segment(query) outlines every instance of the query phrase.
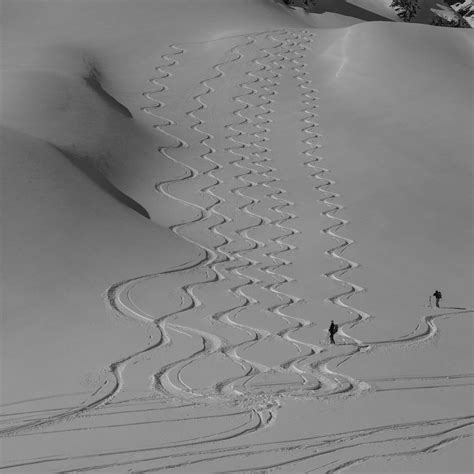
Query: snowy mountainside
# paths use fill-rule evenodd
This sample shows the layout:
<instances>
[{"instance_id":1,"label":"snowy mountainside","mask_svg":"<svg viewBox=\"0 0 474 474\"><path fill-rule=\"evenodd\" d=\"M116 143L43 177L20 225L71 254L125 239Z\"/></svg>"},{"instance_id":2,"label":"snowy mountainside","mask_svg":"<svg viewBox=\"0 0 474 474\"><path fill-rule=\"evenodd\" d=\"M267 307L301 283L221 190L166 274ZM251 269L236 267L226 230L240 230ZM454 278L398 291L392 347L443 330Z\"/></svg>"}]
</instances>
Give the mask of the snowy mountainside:
<instances>
[{"instance_id":1,"label":"snowy mountainside","mask_svg":"<svg viewBox=\"0 0 474 474\"><path fill-rule=\"evenodd\" d=\"M462 27L470 27L470 25L462 12L453 8L453 2L448 1L426 0L393 0L391 5L403 21L443 26Z\"/></svg>"},{"instance_id":2,"label":"snowy mountainside","mask_svg":"<svg viewBox=\"0 0 474 474\"><path fill-rule=\"evenodd\" d=\"M320 16L337 15L341 23L350 19L356 22L365 21L400 21L440 26L470 28L474 23L474 3L470 0L459 1L453 0L386 0L380 1L366 0L291 0L282 2L292 8L297 7L304 9L305 14L314 14Z\"/></svg>"}]
</instances>

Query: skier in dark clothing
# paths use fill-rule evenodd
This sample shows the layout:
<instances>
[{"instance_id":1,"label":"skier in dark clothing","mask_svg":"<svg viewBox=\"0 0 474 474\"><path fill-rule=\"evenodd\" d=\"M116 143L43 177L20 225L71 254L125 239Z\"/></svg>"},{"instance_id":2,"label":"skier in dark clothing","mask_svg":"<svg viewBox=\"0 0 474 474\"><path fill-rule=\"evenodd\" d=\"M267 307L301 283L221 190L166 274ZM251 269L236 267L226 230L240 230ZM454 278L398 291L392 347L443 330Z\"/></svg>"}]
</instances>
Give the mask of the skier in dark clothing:
<instances>
[{"instance_id":1,"label":"skier in dark clothing","mask_svg":"<svg viewBox=\"0 0 474 474\"><path fill-rule=\"evenodd\" d=\"M330 342L331 344L335 344L334 337L338 330L338 325L333 322L335 321L331 320L331 323L329 328Z\"/></svg>"},{"instance_id":2,"label":"skier in dark clothing","mask_svg":"<svg viewBox=\"0 0 474 474\"><path fill-rule=\"evenodd\" d=\"M438 290L436 290L433 295L433 296L435 299L435 303L437 308L439 308L439 301L441 300L442 296L441 292Z\"/></svg>"}]
</instances>

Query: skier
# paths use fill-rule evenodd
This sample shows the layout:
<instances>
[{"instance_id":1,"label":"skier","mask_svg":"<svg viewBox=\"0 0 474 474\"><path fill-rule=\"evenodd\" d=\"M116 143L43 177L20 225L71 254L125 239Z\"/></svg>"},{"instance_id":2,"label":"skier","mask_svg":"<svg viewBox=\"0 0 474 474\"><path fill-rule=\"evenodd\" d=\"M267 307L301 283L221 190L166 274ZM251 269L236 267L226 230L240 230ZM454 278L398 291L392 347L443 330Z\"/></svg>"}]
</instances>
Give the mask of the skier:
<instances>
[{"instance_id":1,"label":"skier","mask_svg":"<svg viewBox=\"0 0 474 474\"><path fill-rule=\"evenodd\" d=\"M441 300L442 296L441 292L438 290L436 290L433 295L433 296L435 299L435 303L437 308L439 308L439 301Z\"/></svg>"},{"instance_id":2,"label":"skier","mask_svg":"<svg viewBox=\"0 0 474 474\"><path fill-rule=\"evenodd\" d=\"M330 344L335 344L334 337L338 330L338 325L333 322L335 321L331 320L331 323L329 329L330 340Z\"/></svg>"}]
</instances>

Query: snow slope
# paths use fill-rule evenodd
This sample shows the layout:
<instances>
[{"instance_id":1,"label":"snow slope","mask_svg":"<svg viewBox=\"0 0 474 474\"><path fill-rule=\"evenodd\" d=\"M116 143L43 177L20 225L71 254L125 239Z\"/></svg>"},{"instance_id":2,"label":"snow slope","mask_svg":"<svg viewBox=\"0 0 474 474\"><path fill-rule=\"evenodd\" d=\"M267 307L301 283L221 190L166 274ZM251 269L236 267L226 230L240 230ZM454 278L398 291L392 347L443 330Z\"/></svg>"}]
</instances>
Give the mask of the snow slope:
<instances>
[{"instance_id":1,"label":"snow slope","mask_svg":"<svg viewBox=\"0 0 474 474\"><path fill-rule=\"evenodd\" d=\"M319 28L326 28L347 26L369 21L402 21L430 25L469 28L471 23L472 2L468 1L464 3L449 0L323 0L293 0L287 5L293 14L304 22Z\"/></svg>"},{"instance_id":2,"label":"snow slope","mask_svg":"<svg viewBox=\"0 0 474 474\"><path fill-rule=\"evenodd\" d=\"M472 472L472 103L472 36L469 31L373 21L344 28L346 20L333 16L334 28L312 28L279 4L263 1L46 1L4 0L2 4L2 237L2 470L9 472L184 472L234 472L281 469L285 472ZM328 345L327 328L332 318L341 325L335 346ZM427 307L427 298L438 287L444 294L440 309Z\"/></svg>"}]
</instances>

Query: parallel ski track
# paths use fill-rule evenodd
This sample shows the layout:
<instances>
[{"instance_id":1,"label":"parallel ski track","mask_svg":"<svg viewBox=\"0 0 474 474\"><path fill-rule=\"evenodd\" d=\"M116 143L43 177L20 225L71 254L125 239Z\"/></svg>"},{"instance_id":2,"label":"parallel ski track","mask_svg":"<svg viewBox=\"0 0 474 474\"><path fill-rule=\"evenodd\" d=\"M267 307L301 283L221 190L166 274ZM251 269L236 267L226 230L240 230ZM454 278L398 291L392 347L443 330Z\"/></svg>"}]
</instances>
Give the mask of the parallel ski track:
<instances>
[{"instance_id":1,"label":"parallel ski track","mask_svg":"<svg viewBox=\"0 0 474 474\"><path fill-rule=\"evenodd\" d=\"M288 454L290 459L273 463L256 465L249 469L227 470L218 472L269 471L292 467L293 469L300 463L331 455L333 459L327 464L306 472L317 472L334 473L343 471L352 465L362 464L372 459L383 458L416 456L425 453L432 453L449 444L461 439L472 437L470 430L474 423L474 416L434 419L370 427L365 429L272 442L245 444L235 446L193 450L193 448L213 441L189 441L172 445L163 445L147 448L105 452L98 454L42 459L2 467L1 469L29 466L56 461L74 461L120 455L126 457L123 461L95 464L87 467L59 472L84 472L122 467L137 463L164 462L164 464L151 468L133 470L134 473L142 473L166 471L204 463L240 457L265 456ZM357 449L367 447L372 451L378 447L384 450L384 446L402 442L410 444L413 448L402 451L386 453L376 453L344 461L340 460L346 450ZM155 453L160 451L166 451L162 454L156 454L134 460L129 459L135 454ZM409 432L422 428L434 431L422 434ZM187 448L185 452L173 452L179 448ZM384 437L375 440L369 438L376 435ZM421 446L417 443L426 443Z\"/></svg>"},{"instance_id":2,"label":"parallel ski track","mask_svg":"<svg viewBox=\"0 0 474 474\"><path fill-rule=\"evenodd\" d=\"M325 397L338 393L342 393L348 390L347 386L341 388L335 373L326 370L324 366L320 368L318 364L309 363L311 357L324 351L320 346L313 344L304 344L310 348L310 352L294 360L292 363L295 369L303 373L313 373L319 381L319 386L317 392L302 393L299 395L310 395L312 398L317 397ZM305 30L293 32L293 39L289 41L288 45L292 47L279 52L281 64L285 64L293 74L293 78L297 80L299 87L303 89L307 88L305 84L311 82L304 79L305 72L301 71L305 64L290 56L293 54L297 55L300 59L305 58L303 53L307 48L302 44L310 41L304 36L309 33ZM306 100L303 102L303 113L310 116L302 119L305 124L301 131L305 133L312 133L311 131L315 125L311 120L314 116L311 111L315 105L306 101L309 97L312 102L317 99L307 96L307 92L303 91L303 95ZM311 147L303 152L306 155L310 155L314 148L314 143L317 142L318 134L313 134L312 138L305 138L302 142ZM300 320L301 327L314 325L308 321ZM313 88L312 93L317 92Z\"/></svg>"},{"instance_id":3,"label":"parallel ski track","mask_svg":"<svg viewBox=\"0 0 474 474\"><path fill-rule=\"evenodd\" d=\"M281 284L295 281L282 273L284 266L292 263L281 255L296 248L294 245L283 242L284 239L301 232L297 229L283 224L298 216L282 209L293 205L294 203L281 197L287 191L274 185L281 179L267 174L278 172L271 164L270 150L263 143L269 139L264 135L271 130L264 126L271 123L270 115L273 111L270 106L274 101L271 97L277 94L275 89L278 84L277 79L281 75L275 71L284 67L275 60L270 62L272 67L262 63L257 59L253 61L262 68L256 74L257 79L261 71L270 72L269 87L265 86L262 88L268 92L261 97L266 100L260 107L264 112L255 117L263 119L266 114L270 116L260 124L255 125L261 130L253 135L262 139L256 145L265 154L264 158L258 153L252 154L260 160L252 163L262 168L259 174L266 179L261 184L271 192L267 195L278 203L269 209L283 216L279 219L269 220L265 223L279 227L283 232L282 236L271 238L269 242L278 244L281 250L264 253L264 257L272 259L277 265L264 266L260 269L275 278L275 282L265 286L267 290L277 295L282 302L267 309L269 311L288 322L293 321L297 325L291 326L276 335L296 346L297 350L301 353L301 345L310 347L310 351L303 358L314 353L314 346L297 340L290 337L290 333L311 324L309 321L285 314L282 310L302 300L290 294L285 293L278 289ZM320 388L320 381L297 367L295 363L302 358L301 357L283 363L276 370L284 369L299 375L303 380L303 386L309 384L310 378L312 385L305 387L305 390L314 390ZM264 60L270 57L278 57L276 50L284 45L288 46L288 38L281 40L275 38L273 34L266 36L279 43L272 50L262 49L265 54ZM286 395L302 390L300 385L296 388L289 386L279 392ZM244 387L251 379L250 377L243 385ZM247 74L255 76L254 72ZM264 220L266 216L261 216Z\"/></svg>"},{"instance_id":4,"label":"parallel ski track","mask_svg":"<svg viewBox=\"0 0 474 474\"><path fill-rule=\"evenodd\" d=\"M259 153L254 152L253 156L258 158L259 162L251 161L251 166L239 163L239 167L252 171L255 164L261 168L259 174L265 178L264 182L259 178L258 183L268 188L270 192L268 196L277 201L277 205L269 209L282 215L281 219L271 220L262 215L252 214L261 218L264 223L274 225L284 231L283 236L270 239L270 242L278 244L282 250L278 252L271 252L263 255L274 260L277 265L262 267L262 271L275 277L277 281L263 287L277 295L282 303L268 308L269 311L289 322L289 320L296 321L296 325L288 328L276 335L295 345L301 353L301 345L309 348L308 353L282 364L271 371L289 371L301 376L304 382L296 387L290 386L280 390L280 394L288 395L298 393L305 393L319 389L321 385L319 378L315 377L312 370L302 369L297 366L298 363L321 350L318 346L302 342L290 337L290 333L313 323L309 321L285 314L282 310L302 300L277 289L282 283L294 281L276 270L292 262L277 255L297 248L293 245L284 243L282 239L293 236L300 231L282 224L297 216L282 209L291 206L293 203L280 197L285 191L270 184L278 181L281 179L266 174L277 170L268 163L272 160L268 157L262 158ZM254 124L260 131L250 134L260 139L257 143L253 141L252 145L262 149L264 154L271 151L262 144L268 140L263 133L270 131L264 125L271 123L271 118L263 118L274 111L268 106L274 101L269 97L277 93L265 86L266 94L258 95L265 101L259 106L264 112L255 116L263 121L259 124ZM279 75L272 72L268 65L263 64L257 59L253 59L254 64L261 66L258 72L247 72L248 76L256 77L255 81L247 83L245 87L257 91L251 84L259 83L259 75L263 70L272 73L273 79L270 83L271 87L277 86L275 79ZM242 383L242 388L246 389L246 384L260 372L256 371ZM257 247L263 247L263 243L245 235L256 243ZM268 49L261 48L265 55L262 59L270 57ZM255 184L248 176L252 175L247 175L241 180ZM274 41L279 41L271 35L266 35ZM280 41L276 49L282 46L284 42ZM246 212L250 206L244 206ZM272 61L274 67L277 61ZM245 119L242 123L248 123ZM270 55L276 56L275 52ZM276 66L281 69L281 65ZM262 336L266 338L270 336Z\"/></svg>"},{"instance_id":5,"label":"parallel ski track","mask_svg":"<svg viewBox=\"0 0 474 474\"><path fill-rule=\"evenodd\" d=\"M162 367L159 372L155 374L155 389L166 392L172 396L177 394L180 398L186 395L201 397L205 394L198 393L186 384L181 377L181 373L184 368L198 359L223 350L225 342L212 334L199 330L179 325L179 330L185 333L197 335L202 339L202 349L192 355ZM204 250L206 255L206 261L202 263L210 269L213 275L212 279L196 284L192 284L182 288L193 303L186 309L195 309L202 305L195 293L196 287L226 279L224 272L229 264L232 266L232 259L219 248L228 244L232 241L221 232L217 231L218 226L230 220L227 216L220 213L214 208L224 200L212 192L213 184L201 190L214 198L214 203L208 208L201 208L200 221L211 215L220 216L217 222L208 228L217 235L224 237L224 243L215 249L206 247L188 238L187 239L196 244ZM208 82L221 77L225 74L220 68L228 62L238 61L241 53L237 53L231 60L227 60L213 66L216 76L199 82L206 90L193 98L198 104L197 108L189 112L188 116L198 122L191 127L196 131L204 135L201 141L201 145L206 147L207 151L199 156L212 164L211 169L203 173L214 179L216 185L222 181L212 172L222 167L209 156L216 150L206 142L214 137L210 134L197 127L203 123L195 114L200 110L207 107L201 98L214 91ZM271 413L263 412L252 407L250 411L252 415L250 420L243 430L239 431L235 436L239 436L256 431L266 424L272 417ZM241 307L248 305L250 301L240 289L249 283L248 279L244 277L244 281L229 289L240 302L233 308L225 309L224 314ZM170 182L157 184L157 190L171 198L188 205L195 206L195 204L187 202L169 192L163 187ZM180 162L171 157L173 161L186 168L188 172L186 176L178 179L186 179L197 176L197 171L190 166ZM243 280L237 268L232 268L229 272ZM175 232L183 226L188 225L186 223L172 227ZM167 318L178 315L184 311L180 310L168 316ZM215 436L208 441L213 443L217 440ZM168 157L172 156L165 150L161 150ZM183 141L177 138L179 145L183 146ZM238 47L231 49L232 55ZM242 367L242 362L236 361ZM163 88L167 86L161 83ZM158 124L157 128L162 129Z\"/></svg>"},{"instance_id":6,"label":"parallel ski track","mask_svg":"<svg viewBox=\"0 0 474 474\"><path fill-rule=\"evenodd\" d=\"M264 222L262 218L248 209L257 201L241 192L252 185L252 182L245 178L253 172L243 164L249 158L244 152L246 145L237 139L243 134L238 127L249 123L249 119L243 115L244 111L249 108L249 104L243 98L254 93L249 84L255 79L251 79L239 84L239 88L244 90L242 94L232 97L232 101L236 103L237 107L231 114L237 119L231 124L227 124L223 127L230 132L225 138L233 144L224 150L237 158L229 161L229 165L239 169L233 177L242 184L231 189L230 193L244 199L248 203L236 208L252 218L257 218L257 223L236 230L237 235L243 240L250 244L250 250L257 248L259 244L249 239L248 231L259 226ZM238 355L237 350L241 348L247 348L259 341L269 336L268 332L237 322L238 311L231 315L227 312L225 319L219 318L219 321L224 322L232 326L253 334L252 340L228 347L225 351L226 355L236 362L247 365L248 369L243 378L259 373L268 369L267 367L253 362ZM245 273L245 268L257 263L256 261L245 256L245 249L234 251L229 251L228 256L242 263L232 271L248 281L247 283L239 288L238 292L247 298L246 308L258 304L258 300L245 294L244 290L245 286L251 286L259 283L258 279ZM222 381L215 386L220 393L231 393L235 395L242 395L242 393L234 388L235 381L243 377L236 377ZM247 36L248 41L243 47L256 43L255 37ZM243 58L243 54L237 49L239 53L239 60Z\"/></svg>"},{"instance_id":7,"label":"parallel ski track","mask_svg":"<svg viewBox=\"0 0 474 474\"><path fill-rule=\"evenodd\" d=\"M251 210L252 206L260 200L244 193L244 188L249 190L254 186L262 185L260 176L255 182L254 173L263 176L267 181L271 181L266 174L260 170L254 168L256 157L260 162L261 156L256 152L245 154L246 144L237 138L245 133L239 130L238 125L253 125L257 131L248 135L254 137L249 146L260 149L267 153L271 151L262 144L268 139L263 135L270 130L264 126L272 121L264 116L271 114L272 110L264 106L272 102L266 95L274 94L266 86L260 87L265 92L259 93L258 86L264 79L259 76L259 72L268 70L268 66L263 65L259 62L259 58L254 58L249 62L257 65L258 69L245 72L250 80L240 85L249 92L232 99L244 106L234 112L241 120L238 124L225 127L236 133L228 138L238 146L227 149L229 152L237 156L237 160L233 161L233 165L244 171L236 178L243 182L244 186L231 191L251 202L239 208L240 210L258 219L260 225L276 224L272 220ZM253 243L250 250L242 250L235 253L239 258L247 260L251 266L256 266L262 272L258 261L247 257L244 253L265 248L265 243L249 236L248 231L257 226L236 231L244 239ZM245 101L245 96L256 95L263 102L256 106L263 111L255 115L257 121L253 121L243 114L252 105ZM268 372L273 369L260 365L252 369L246 376L239 378L243 381L237 392L242 394L247 391L246 384L254 377L263 371ZM232 348L230 353L235 357L242 359L237 353L237 349L242 348L247 349L261 340L272 336L267 331L260 331L254 342L241 344ZM263 289L271 291L275 284L273 283L268 286L263 285L263 281L247 274L248 278L252 280L252 284L258 285ZM235 392L236 379L220 384L221 391L228 391L230 387ZM264 53L264 58L271 54L264 48L258 50ZM251 301L251 305L257 305L259 301ZM278 274L272 272L272 276L282 277ZM275 311L270 308L273 313L279 316ZM242 270L245 276L245 266ZM274 192L273 188L271 193L272 197ZM257 331L255 327L250 329ZM246 359L249 364L253 363Z\"/></svg>"},{"instance_id":8,"label":"parallel ski track","mask_svg":"<svg viewBox=\"0 0 474 474\"><path fill-rule=\"evenodd\" d=\"M204 136L199 143L206 148L206 152L201 154L200 157L212 164L211 169L204 173L213 178L214 184L201 190L214 198L214 203L210 208L205 210L208 216L215 215L219 217L217 223L209 227L211 231L223 237L226 245L231 241L228 237L216 230L219 224L229 221L227 217L217 212L215 209L216 204L222 202L222 199L212 192L212 187L222 181L212 173L215 170L222 167L208 156L216 151L205 141L213 137L209 134L204 132L197 127L203 123L195 114L200 110L208 107L202 101L202 97L212 92L214 90L209 86L208 81L221 77L224 73L218 68L226 63L218 64L213 67L216 74L213 78L204 80L200 82L201 86L205 87L205 91L197 95L193 98L198 104L196 108L186 114L195 121L191 128ZM222 346L222 342L214 339L215 344L206 347L206 343L204 338L203 343L203 350L179 361L174 362L162 368L155 376L156 384L156 388L163 389L163 382L169 380L170 374L173 370L178 372L178 380L181 381L179 372L190 363L196 360L201 356L217 350ZM202 283L208 283L224 279L225 277L221 271L216 267L218 263L229 261L228 257L219 251L219 247L215 249L204 248L208 258L205 265L211 269L215 276L211 281ZM183 288L195 303L190 309L198 308L201 305L193 291L199 285L192 285L188 288ZM181 393L190 390L190 387L186 386L181 389ZM181 201L182 200L174 196L169 197ZM172 315L177 315L183 311L178 311ZM236 61L235 56L230 62ZM199 245L191 239L188 239L192 242ZM186 328L181 328L186 332Z\"/></svg>"},{"instance_id":9,"label":"parallel ski track","mask_svg":"<svg viewBox=\"0 0 474 474\"><path fill-rule=\"evenodd\" d=\"M249 209L257 200L243 193L242 190L256 184L247 178L255 170L241 163L250 158L242 152L246 145L236 139L243 133L237 128L239 124L249 124L249 119L242 114L249 106L243 97L257 92L250 84L260 81L258 77L250 71L246 73L251 80L238 85L249 91L232 99L243 106L232 113L238 118L238 123L225 126L233 133L227 138L237 145L226 150L238 157L229 163L245 171L235 177L245 185L235 188L231 192L241 197L249 199L250 203L243 206L239 210L260 219L260 223L245 229L241 229L236 232L248 241L252 240L255 244L252 249L264 244L251 238L248 234L249 230L266 222L277 226L286 232L283 237L296 234L295 230L281 224L295 216L285 212L281 208L293 204L276 196L284 191L267 184L278 179L270 178L265 172L259 171L268 181L266 185L271 191L270 197L280 202L273 209L284 217L275 222L253 212ZM252 377L260 373L272 369L242 358L237 353L237 349L249 347L262 339L270 337L269 333L239 323L229 315L237 309L234 315L238 315L238 307L225 310L216 315L210 315L213 320L224 321L254 334L252 340L228 348L222 343L207 347L204 341L202 350L192 356L164 367L156 377L160 380L173 369L177 374L174 380L180 380L180 374L184 368L198 359L216 352L221 352L243 367L247 365L244 385ZM298 342L289 338L288 333L311 322L288 316L281 312L282 308L294 303L297 299L276 289L281 281L291 281L275 269L290 262L272 253L266 255L281 262L276 266L265 268L265 272L279 279L279 283L273 283L264 288L277 294L282 299L288 297L287 301L268 310L285 319L298 320L298 325L279 335L294 344ZM248 298L243 290L244 286L262 283L255 278L245 274L245 266L259 263L246 257L243 250L233 253L226 253L221 249L230 242L227 237L225 242L215 250L223 256L223 265L227 262L246 259L248 263L233 267L230 272L246 280L243 284L231 289L234 294L245 298L246 302L241 307L259 303ZM208 141L214 138L209 133L201 131L197 126L203 123L195 114L201 109L207 107L201 98L213 90L208 81L222 77L223 73L221 69L222 63L213 67L217 74L213 78L201 82L202 86L206 87L206 91L194 98L201 104L197 109L189 113L191 117L198 120L198 124L193 126L194 130L206 134L201 143L209 147L210 153L200 155L210 161L216 166L207 173L220 182L218 177L212 172L221 167L208 156L215 151ZM215 388L218 393L231 390L234 395L243 393L232 388L237 379L230 379L218 384ZM256 126L260 130L252 135L259 140L250 144L261 148L266 152L270 151L260 144L267 139L258 134L269 130L256 123ZM216 209L223 198L212 192L213 184L202 191L211 193L217 201L208 211L218 213ZM304 371L294 368L293 363L288 363L275 370L289 370L300 374ZM220 213L223 218L223 222L210 229L225 235L217 230L230 221L228 217ZM279 237L273 240L282 247L281 253L294 248L283 243ZM230 62L242 59L237 47L232 48L231 53L239 53ZM260 71L269 68L258 63L258 58L251 61L260 66ZM263 115L272 112L259 105L265 112L257 117L262 119ZM255 43L255 39L249 36L247 45ZM213 268L220 278L225 278L217 268ZM271 103L262 93L264 103ZM319 388L320 384L318 380L314 385ZM273 171L273 167L266 170ZM184 327L179 328L186 332ZM269 53L265 51L267 58Z\"/></svg>"},{"instance_id":10,"label":"parallel ski track","mask_svg":"<svg viewBox=\"0 0 474 474\"><path fill-rule=\"evenodd\" d=\"M222 342L211 337L211 343L206 345L210 334L206 334L203 338L203 349L189 357L165 367L156 375L157 385L163 388L162 380L165 379L168 386L173 385L170 381L169 374L172 370L176 371L176 376L174 380L178 380L182 382L180 378L180 374L183 369L198 358L205 356L218 351L223 353L228 356L235 362L242 366L245 362L249 367L247 371L247 375L255 375L263 370L267 372L270 368L256 364L237 355L237 347L225 348ZM265 222L265 217L257 215L249 210L249 207L257 201L242 193L241 189L251 186L252 182L247 181L244 176L248 175L253 170L243 167L239 162L249 158L243 154L236 153L236 149L241 149L244 145L231 135L228 138L238 145L228 149L229 152L237 155L238 159L230 163L247 171L240 175L236 175L236 178L243 182L244 186L233 189L232 192L244 198L249 198L251 202L240 209L244 212L254 216L259 217L261 221L259 225ZM242 289L243 287L257 283L256 279L245 275L244 268L250 264L258 263L247 258L247 260L250 263L231 268L231 272L240 277L246 279L244 283L230 289L234 294L245 298L245 302L241 307L251 305L257 303L246 296ZM281 210L282 208L291 204L289 201L285 201L276 197L277 194L281 194L283 190L274 188L271 197L281 202L272 209L284 216L277 222L269 222L287 231L284 236L293 235L296 231L281 224L294 216ZM241 343L239 347L252 345L256 341L270 336L268 333L237 323L229 317L230 312L239 308L237 307L210 317L219 320L225 317L227 322L245 329L247 333L249 330L254 332L253 340L248 343ZM282 314L281 309L293 303L296 299L276 289L278 284L274 283L267 288L274 293L278 294L280 298L283 296L290 298L290 301L269 309L275 314L286 319L298 319ZM224 278L222 274L213 264L217 259L216 250L224 257L222 261L227 262L235 259L235 255L226 254L219 248L215 250L204 248L208 255L212 253L212 259L209 259L207 263L218 276L217 279ZM239 85L251 91L232 99L244 105L241 109L234 111L234 115L241 119L240 123L248 123L248 119L242 115L242 111L250 106L243 100L244 96L254 92L248 83L258 81L258 77L252 81ZM265 269L267 273L278 277L284 281L291 281L280 273L276 272L277 267L290 262L278 257L274 253L268 255L275 260L279 260L282 263L271 269ZM201 100L202 96L213 90L206 80L200 83L208 89L205 92L195 97L200 106L189 115L196 119L195 112L207 106ZM169 182L160 184L159 189L170 197L173 197L168 190ZM211 194L217 199L212 207L203 211L218 212L213 209L223 200L214 193ZM187 293L192 301L196 301L196 297L191 290L197 286L196 284L189 288L183 288ZM206 134L201 143L209 147L210 153L216 151L205 141L213 138L210 134ZM225 221L209 228L217 233L219 227L230 220L227 216L221 215ZM286 245L277 237L274 241L284 248L280 253L292 248L291 246ZM251 239L247 233L250 228L238 230L238 234L243 236L247 240ZM220 78L223 74L219 67L226 63L223 63L214 67L217 73L213 79ZM211 160L216 166L207 173L219 182L219 179L211 172L220 166L215 161ZM291 328L287 331L311 324L307 321L303 321L299 320L297 328ZM238 137L242 133L235 128L236 124L226 127L236 133ZM189 172L186 178L193 178L196 174L195 170L189 168ZM197 332L198 331L180 326L180 330L185 331ZM293 343L297 342L290 339L287 333L280 335ZM204 192L211 192L212 185L202 190ZM181 388L181 392L190 391L190 387ZM210 160L209 153L200 156L204 158ZM224 243L220 247L223 247L231 241L226 238ZM241 259L246 257L242 255L242 251L236 255ZM205 134L195 125L193 129ZM254 39L249 37L250 41L248 44L255 43ZM271 419L272 415L270 412L266 418ZM199 307L197 303L189 308ZM238 52L237 46L232 50ZM294 370L291 364L289 366L290 370ZM177 388L176 383L174 383L174 388ZM255 136L260 138L256 132ZM163 184L167 185L166 190ZM289 367L282 367L283 370ZM185 146L182 142L180 146ZM225 387L221 385L222 390ZM199 124L203 123L198 120ZM262 173L266 178L266 174ZM219 235L223 235L219 231ZM203 332L199 332L202 336ZM235 58L230 61L235 61ZM257 246L260 244L256 242Z\"/></svg>"},{"instance_id":11,"label":"parallel ski track","mask_svg":"<svg viewBox=\"0 0 474 474\"><path fill-rule=\"evenodd\" d=\"M249 177L255 170L245 165L249 158L244 152L245 144L236 139L243 134L237 127L243 124L248 125L251 121L242 113L251 106L244 100L245 96L257 93L252 84L261 80L251 72L246 72L251 80L238 85L249 92L232 98L237 103L243 106L232 113L239 119L237 123L224 126L233 133L226 137L237 146L227 148L228 152L237 156L237 159L228 163L243 170L245 172L234 176L244 184L231 190L232 193L249 200L251 202L239 208L243 212L259 219L259 223L243 229L237 230L237 234L247 241L251 241L255 244L249 250L253 250L264 244L252 238L248 234L249 230L265 223L273 223L269 219L250 210L251 205L259 201L243 193L243 189L256 185ZM244 377L249 380L248 376L252 377L264 371L269 371L270 368L243 358L236 353L238 348L247 348L261 340L271 336L268 332L239 323L229 315L229 311L220 313L215 319L220 321L224 317L226 322L243 329L247 332L251 331L254 335L253 339L235 346L225 348L221 351L237 363L248 363L249 369ZM247 297L243 292L243 288L248 285L262 284L262 282L245 273L245 268L259 263L244 256L245 250L240 250L226 255L230 259L247 260L248 263L234 267L231 271L247 279L247 283L237 289L239 295ZM230 379L220 383L216 386L217 392L232 391L234 395L243 393L232 388L237 379ZM256 131L253 136L259 140L250 144L260 148L259 142L266 141ZM256 305L258 301L249 299L248 305ZM249 37L250 42L246 45L255 43L255 38ZM263 94L259 96L264 102L268 102ZM262 131L262 125L254 124L258 128ZM258 64L255 59L250 62ZM270 289L275 292L272 284ZM259 65L261 71L264 67ZM259 119L263 116L256 115ZM277 274L273 271L272 276ZM265 114L269 112L265 110Z\"/></svg>"}]
</instances>

